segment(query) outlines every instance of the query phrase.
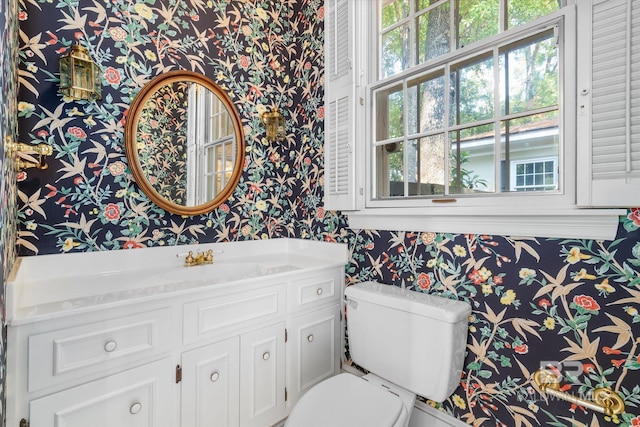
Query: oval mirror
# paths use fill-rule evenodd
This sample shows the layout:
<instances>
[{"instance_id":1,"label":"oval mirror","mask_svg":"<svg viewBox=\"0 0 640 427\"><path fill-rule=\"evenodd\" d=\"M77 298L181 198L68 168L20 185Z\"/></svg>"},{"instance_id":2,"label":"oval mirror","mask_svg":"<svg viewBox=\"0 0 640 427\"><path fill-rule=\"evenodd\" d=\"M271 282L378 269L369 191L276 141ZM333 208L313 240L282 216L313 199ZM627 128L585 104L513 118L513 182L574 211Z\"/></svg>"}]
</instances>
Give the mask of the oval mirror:
<instances>
[{"instance_id":1,"label":"oval mirror","mask_svg":"<svg viewBox=\"0 0 640 427\"><path fill-rule=\"evenodd\" d=\"M188 71L172 71L156 77L144 86L136 96L131 106L125 125L125 149L131 171L142 191L156 204L167 211L183 215L195 215L208 212L221 204L229 197L239 180L243 166L244 150L244 136L239 116L230 99L220 87L203 75Z\"/></svg>"}]
</instances>

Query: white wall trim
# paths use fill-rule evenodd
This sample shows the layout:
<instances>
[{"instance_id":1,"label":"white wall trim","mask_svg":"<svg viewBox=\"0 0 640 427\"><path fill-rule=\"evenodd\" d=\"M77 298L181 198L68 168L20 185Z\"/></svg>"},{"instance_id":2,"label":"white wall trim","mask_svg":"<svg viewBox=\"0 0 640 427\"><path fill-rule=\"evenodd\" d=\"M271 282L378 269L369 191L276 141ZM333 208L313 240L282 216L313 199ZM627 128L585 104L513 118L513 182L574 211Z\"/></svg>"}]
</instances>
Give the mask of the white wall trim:
<instances>
[{"instance_id":1,"label":"white wall trim","mask_svg":"<svg viewBox=\"0 0 640 427\"><path fill-rule=\"evenodd\" d=\"M410 422L408 427L469 427L469 425L454 417L444 412L430 406L418 400L415 405L414 410L411 416Z\"/></svg>"},{"instance_id":2,"label":"white wall trim","mask_svg":"<svg viewBox=\"0 0 640 427\"><path fill-rule=\"evenodd\" d=\"M437 214L426 214L418 208L409 208L369 209L346 213L350 229L370 229L396 231L424 231L466 234L481 234L551 238L570 238L604 240L613 240L617 234L620 218L628 212L624 209L568 209L564 210L538 209L525 214L500 207L493 211L485 208L457 208Z\"/></svg>"}]
</instances>

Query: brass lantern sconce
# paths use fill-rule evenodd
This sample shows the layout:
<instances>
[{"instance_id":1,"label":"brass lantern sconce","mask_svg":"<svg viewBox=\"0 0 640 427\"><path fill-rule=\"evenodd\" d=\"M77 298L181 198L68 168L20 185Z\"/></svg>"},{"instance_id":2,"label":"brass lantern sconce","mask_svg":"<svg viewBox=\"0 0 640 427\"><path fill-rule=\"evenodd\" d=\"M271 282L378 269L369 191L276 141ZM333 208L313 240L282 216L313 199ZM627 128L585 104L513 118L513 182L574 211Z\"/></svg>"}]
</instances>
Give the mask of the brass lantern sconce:
<instances>
[{"instance_id":1,"label":"brass lantern sconce","mask_svg":"<svg viewBox=\"0 0 640 427\"><path fill-rule=\"evenodd\" d=\"M91 58L88 51L85 47L76 44L71 46L70 50L59 58L60 84L60 91L64 96L79 100L87 100L91 101L101 99L101 92L102 86L100 69Z\"/></svg>"},{"instance_id":2,"label":"brass lantern sconce","mask_svg":"<svg viewBox=\"0 0 640 427\"><path fill-rule=\"evenodd\" d=\"M277 141L282 141L286 138L285 122L284 117L277 108L274 108L269 112L262 113L261 120L265 126L266 130L266 139L272 142Z\"/></svg>"}]
</instances>

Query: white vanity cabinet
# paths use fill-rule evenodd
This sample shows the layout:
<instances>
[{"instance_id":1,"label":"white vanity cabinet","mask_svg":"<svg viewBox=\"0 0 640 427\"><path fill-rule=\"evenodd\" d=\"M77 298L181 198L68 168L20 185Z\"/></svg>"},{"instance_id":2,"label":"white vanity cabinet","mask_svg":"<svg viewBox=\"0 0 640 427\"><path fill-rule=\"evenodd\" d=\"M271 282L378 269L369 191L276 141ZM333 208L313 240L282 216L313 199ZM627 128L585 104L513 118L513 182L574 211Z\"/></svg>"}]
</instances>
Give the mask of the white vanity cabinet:
<instances>
[{"instance_id":1,"label":"white vanity cabinet","mask_svg":"<svg viewBox=\"0 0 640 427\"><path fill-rule=\"evenodd\" d=\"M344 279L344 263L334 261L325 265L312 259L307 263L290 264L272 269L263 269L238 263L237 275L224 282L213 274L210 283L179 281L162 285L162 292L125 290L115 298L111 294L67 300L60 303L47 302L9 315L7 357L7 427L269 427L283 421L299 397L314 384L338 372L341 343L341 298ZM209 277L206 268L216 271L214 266L179 267L178 273ZM227 264L221 268L227 272L234 270ZM345 259L346 250L337 259ZM15 291L9 289L10 299Z\"/></svg>"},{"instance_id":2,"label":"white vanity cabinet","mask_svg":"<svg viewBox=\"0 0 640 427\"><path fill-rule=\"evenodd\" d=\"M214 298L195 300L184 305L184 325L183 338L188 345L228 335L229 331L240 331L239 335L185 352L182 356L182 402L181 425L185 427L268 427L285 418L297 400L309 387L339 371L341 295L344 269L340 268L301 275L291 275L283 285L265 286L246 296L234 294Z\"/></svg>"},{"instance_id":3,"label":"white vanity cabinet","mask_svg":"<svg viewBox=\"0 0 640 427\"><path fill-rule=\"evenodd\" d=\"M109 312L93 312L44 320L8 327L7 384L11 391L7 393L8 425L18 426L23 417L32 426L48 426L82 427L89 425L98 427L121 426L146 426L171 427L171 412L165 403L173 398L171 349L172 341L172 313L170 307L155 304L155 307L117 309Z\"/></svg>"}]
</instances>

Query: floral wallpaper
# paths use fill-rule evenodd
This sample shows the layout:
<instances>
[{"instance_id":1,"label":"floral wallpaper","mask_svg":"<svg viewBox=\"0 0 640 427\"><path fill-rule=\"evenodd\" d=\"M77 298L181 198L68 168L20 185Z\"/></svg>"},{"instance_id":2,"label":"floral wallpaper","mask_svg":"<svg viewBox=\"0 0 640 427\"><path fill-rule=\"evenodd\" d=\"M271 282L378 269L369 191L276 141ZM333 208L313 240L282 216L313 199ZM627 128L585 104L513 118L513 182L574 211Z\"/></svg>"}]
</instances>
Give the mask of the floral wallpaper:
<instances>
[{"instance_id":1,"label":"floral wallpaper","mask_svg":"<svg viewBox=\"0 0 640 427\"><path fill-rule=\"evenodd\" d=\"M143 174L148 178L149 182L160 195L171 202L181 205L186 204L187 175L186 160L188 84L181 82L177 82L171 85L166 85L160 88L150 97L140 115L136 145Z\"/></svg>"},{"instance_id":2,"label":"floral wallpaper","mask_svg":"<svg viewBox=\"0 0 640 427\"><path fill-rule=\"evenodd\" d=\"M640 426L640 326L640 209L633 209L621 220L617 240L608 241L519 238L484 235L461 235L425 232L396 232L360 230L348 239L353 252L347 271L347 282L374 280L468 301L473 308L465 367L460 386L448 400L434 405L469 424L477 426L521 426L546 425L575 427L607 425ZM619 416L596 415L575 404L554 400L547 401L531 383L531 374L541 367L546 367L562 375L561 389L578 397L591 399L589 392L598 387L610 387L624 398L628 412Z\"/></svg>"},{"instance_id":3,"label":"floral wallpaper","mask_svg":"<svg viewBox=\"0 0 640 427\"><path fill-rule=\"evenodd\" d=\"M20 88L18 112L21 141L51 144L55 149L47 170L29 170L20 176L18 193L19 251L24 256L237 240L296 237L346 242L352 251L346 281L376 280L468 300L473 306L464 376L458 389L437 407L469 424L480 426L560 426L639 425L640 314L640 210L630 208L614 241L570 240L434 233L423 230L404 232L348 229L341 213L323 210L323 8L321 0L192 0L188 1L154 0L96 2L87 0L23 0L20 4ZM143 85L158 74L181 68L204 73L227 91L241 115L247 146L241 182L228 201L209 214L193 217L174 216L151 204L133 181L123 152L123 132L130 102ZM576 395L586 395L594 386L607 385L624 395L628 413L616 417L599 415L563 401L547 401L531 386L530 375L543 363L563 373L563 388ZM76 42L86 45L103 71L103 100L98 102L64 100L57 92L57 57ZM287 140L276 144L267 142L259 115L276 105L286 114Z\"/></svg>"},{"instance_id":4,"label":"floral wallpaper","mask_svg":"<svg viewBox=\"0 0 640 427\"><path fill-rule=\"evenodd\" d=\"M29 170L19 186L20 253L25 255L114 249L289 236L335 235L340 218L335 215L327 220L321 207L322 191L323 110L322 1L184 1L133 1L115 0L111 2L24 0L20 14L20 66L22 75L19 110L21 139L33 143L48 143L55 149L47 170ZM131 101L144 84L156 76L176 68L202 72L228 92L240 115L246 136L246 149L243 176L231 199L207 215L184 218L168 214L150 202L133 182L124 153L123 128ZM94 102L66 100L58 94L57 58L74 43L85 45L103 72L102 101ZM267 143L259 113L278 105L286 112L288 136L284 143Z\"/></svg>"}]
</instances>

